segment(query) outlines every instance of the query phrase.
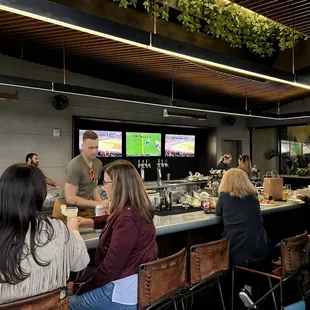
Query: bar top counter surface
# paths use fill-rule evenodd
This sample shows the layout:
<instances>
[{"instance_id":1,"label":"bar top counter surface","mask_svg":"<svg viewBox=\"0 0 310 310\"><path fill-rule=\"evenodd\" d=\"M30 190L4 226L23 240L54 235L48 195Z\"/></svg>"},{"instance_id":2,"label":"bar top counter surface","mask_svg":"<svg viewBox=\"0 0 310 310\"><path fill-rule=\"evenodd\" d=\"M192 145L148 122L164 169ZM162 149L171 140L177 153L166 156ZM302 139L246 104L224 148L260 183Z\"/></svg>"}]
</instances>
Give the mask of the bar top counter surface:
<instances>
[{"instance_id":1,"label":"bar top counter surface","mask_svg":"<svg viewBox=\"0 0 310 310\"><path fill-rule=\"evenodd\" d=\"M154 224L156 228L157 236L161 236L170 234L199 228L219 224L221 221L221 217L214 214L206 214L202 211L195 212L172 215L162 216L154 216ZM308 206L302 201L298 200L293 200L286 202L279 202L279 205L273 206L261 206L262 214L265 215L278 212L282 212L300 208ZM98 239L100 235L100 231L95 231L92 229L81 229L80 231L88 249L94 249L97 247Z\"/></svg>"}]
</instances>

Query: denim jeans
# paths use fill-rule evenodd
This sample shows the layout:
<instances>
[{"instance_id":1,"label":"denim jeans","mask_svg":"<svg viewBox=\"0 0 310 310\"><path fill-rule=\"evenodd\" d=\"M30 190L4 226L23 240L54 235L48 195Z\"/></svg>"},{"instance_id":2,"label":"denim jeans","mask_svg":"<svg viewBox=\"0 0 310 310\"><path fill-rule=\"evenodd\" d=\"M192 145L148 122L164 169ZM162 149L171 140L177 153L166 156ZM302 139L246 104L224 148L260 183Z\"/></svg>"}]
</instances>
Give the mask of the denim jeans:
<instances>
[{"instance_id":1,"label":"denim jeans","mask_svg":"<svg viewBox=\"0 0 310 310\"><path fill-rule=\"evenodd\" d=\"M85 293L79 296L70 296L70 310L76 310L78 309L89 310L138 310L137 305L125 305L117 303L112 302L112 295L114 287L114 283L110 283L91 291Z\"/></svg>"}]
</instances>

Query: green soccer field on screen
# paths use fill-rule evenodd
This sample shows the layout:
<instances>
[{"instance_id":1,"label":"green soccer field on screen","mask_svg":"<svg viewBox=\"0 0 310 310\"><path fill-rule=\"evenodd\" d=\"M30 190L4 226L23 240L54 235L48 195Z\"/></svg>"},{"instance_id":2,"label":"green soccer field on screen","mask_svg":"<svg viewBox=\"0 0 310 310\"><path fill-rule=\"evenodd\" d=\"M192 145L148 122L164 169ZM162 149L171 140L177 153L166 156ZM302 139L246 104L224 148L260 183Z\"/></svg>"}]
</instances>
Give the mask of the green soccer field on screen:
<instances>
[{"instance_id":1,"label":"green soccer field on screen","mask_svg":"<svg viewBox=\"0 0 310 310\"><path fill-rule=\"evenodd\" d=\"M131 132L127 132L126 135L126 155L129 156L161 156L161 134L159 133L143 133Z\"/></svg>"}]
</instances>

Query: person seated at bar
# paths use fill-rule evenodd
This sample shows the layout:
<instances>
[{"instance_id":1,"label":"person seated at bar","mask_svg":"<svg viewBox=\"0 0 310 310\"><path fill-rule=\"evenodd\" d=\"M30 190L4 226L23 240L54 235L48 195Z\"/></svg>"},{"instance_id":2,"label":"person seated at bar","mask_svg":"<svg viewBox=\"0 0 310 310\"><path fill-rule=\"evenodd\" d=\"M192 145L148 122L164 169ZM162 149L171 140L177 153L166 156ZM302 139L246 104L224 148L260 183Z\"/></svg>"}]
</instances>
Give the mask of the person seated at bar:
<instances>
[{"instance_id":1,"label":"person seated at bar","mask_svg":"<svg viewBox=\"0 0 310 310\"><path fill-rule=\"evenodd\" d=\"M230 261L232 266L237 265L261 271L271 271L272 247L263 225L259 201L256 196L256 191L247 174L241 169L237 168L233 168L225 173L219 187L219 191L220 195L216 207L216 215L222 216L224 225L223 235L228 237L230 244ZM252 288L250 281L247 281L239 294L246 307L250 307L253 303L251 294Z\"/></svg>"},{"instance_id":2,"label":"person seated at bar","mask_svg":"<svg viewBox=\"0 0 310 310\"><path fill-rule=\"evenodd\" d=\"M246 172L250 180L252 176L252 168L251 161L249 155L245 154L244 155L240 155L238 159L238 168L241 169Z\"/></svg>"},{"instance_id":3,"label":"person seated at bar","mask_svg":"<svg viewBox=\"0 0 310 310\"><path fill-rule=\"evenodd\" d=\"M222 156L221 157L217 165L217 169L219 170L226 171L230 169L231 168L230 165L232 160L232 156L230 154L226 154Z\"/></svg>"},{"instance_id":4,"label":"person seated at bar","mask_svg":"<svg viewBox=\"0 0 310 310\"><path fill-rule=\"evenodd\" d=\"M76 295L70 298L70 309L89 309L130 310L137 309L138 271L140 265L158 259L158 250L156 240L156 230L153 223L154 211L143 184L141 178L136 169L131 163L125 160L117 160L106 166L104 174L104 188L110 203L107 222L103 221L104 217L89 219L80 219L81 227L104 228L99 240L96 252L96 265L92 272L78 278L73 285L72 281L67 285Z\"/></svg>"},{"instance_id":5,"label":"person seated at bar","mask_svg":"<svg viewBox=\"0 0 310 310\"><path fill-rule=\"evenodd\" d=\"M38 154L34 153L30 153L26 155L26 163L34 165L38 167L39 163L39 159ZM59 185L51 179L47 177L44 174L44 178L47 185L52 186L58 189L62 188Z\"/></svg>"},{"instance_id":6,"label":"person seated at bar","mask_svg":"<svg viewBox=\"0 0 310 310\"><path fill-rule=\"evenodd\" d=\"M35 165L24 164L15 164L6 169L0 179L0 304L14 301L38 295L66 286L70 271L79 271L85 268L89 262L89 256L84 242L78 231L79 223L77 218L69 218L66 226L62 221L46 217L42 212L42 206L47 194L43 173Z\"/></svg>"},{"instance_id":7,"label":"person seated at bar","mask_svg":"<svg viewBox=\"0 0 310 310\"><path fill-rule=\"evenodd\" d=\"M72 159L68 164L66 171L66 179L64 189L55 202L53 209L53 217L55 217L63 220L65 219L61 212L61 205L65 204L70 207L77 207L79 210L79 216L88 217L90 218L96 205L103 205L107 206L108 201L102 200L97 188L99 178L102 172L102 162L97 158L99 140L97 134L94 132L89 130L84 132L83 136L82 153Z\"/></svg>"}]
</instances>

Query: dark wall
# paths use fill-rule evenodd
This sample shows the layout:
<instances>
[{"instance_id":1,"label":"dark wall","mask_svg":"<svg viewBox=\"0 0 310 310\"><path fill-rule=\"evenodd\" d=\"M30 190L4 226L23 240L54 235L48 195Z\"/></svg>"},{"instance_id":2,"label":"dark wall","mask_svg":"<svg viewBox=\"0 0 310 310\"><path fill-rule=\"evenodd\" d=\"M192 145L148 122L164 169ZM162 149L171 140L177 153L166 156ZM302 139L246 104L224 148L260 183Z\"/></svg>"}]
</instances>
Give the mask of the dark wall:
<instances>
[{"instance_id":1,"label":"dark wall","mask_svg":"<svg viewBox=\"0 0 310 310\"><path fill-rule=\"evenodd\" d=\"M152 167L145 170L145 181L156 181L156 164L158 159L168 159L169 168L163 168L162 172L164 181L167 177L167 173L170 173L172 179L176 179L185 178L190 170L194 173L197 171L204 174L208 174L208 139L210 129L206 128L180 127L155 124L150 123L146 124L100 119L73 117L73 156L79 155L79 137L78 135L79 129L94 130L108 130L123 131L123 137L122 145L123 151L123 158L133 163L137 167L138 163L138 159L150 159ZM126 135L126 131L160 133L162 134L162 156L158 157L126 157L126 143L125 139ZM165 144L164 137L165 133L195 135L195 157L191 158L167 158L164 156ZM100 158L104 165L116 160L118 158Z\"/></svg>"}]
</instances>

